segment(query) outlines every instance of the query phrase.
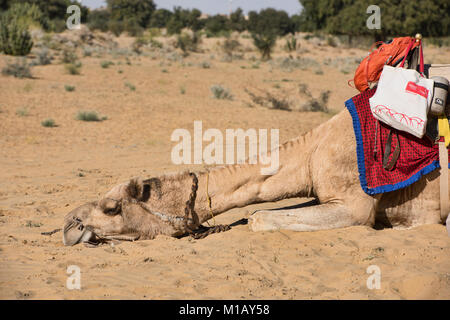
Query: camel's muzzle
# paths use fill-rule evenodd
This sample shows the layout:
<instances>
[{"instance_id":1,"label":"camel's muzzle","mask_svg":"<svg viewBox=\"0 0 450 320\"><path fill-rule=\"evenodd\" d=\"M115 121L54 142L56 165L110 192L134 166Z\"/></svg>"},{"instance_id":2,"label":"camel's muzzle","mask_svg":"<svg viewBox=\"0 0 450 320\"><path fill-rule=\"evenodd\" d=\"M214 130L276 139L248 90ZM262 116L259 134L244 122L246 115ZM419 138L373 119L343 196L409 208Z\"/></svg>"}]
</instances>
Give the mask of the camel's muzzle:
<instances>
[{"instance_id":1,"label":"camel's muzzle","mask_svg":"<svg viewBox=\"0 0 450 320\"><path fill-rule=\"evenodd\" d=\"M84 226L79 218L74 217L72 221L70 221L64 226L63 233L63 241L64 245L68 246L72 246L84 242L94 242L96 237L94 233L90 230Z\"/></svg>"}]
</instances>

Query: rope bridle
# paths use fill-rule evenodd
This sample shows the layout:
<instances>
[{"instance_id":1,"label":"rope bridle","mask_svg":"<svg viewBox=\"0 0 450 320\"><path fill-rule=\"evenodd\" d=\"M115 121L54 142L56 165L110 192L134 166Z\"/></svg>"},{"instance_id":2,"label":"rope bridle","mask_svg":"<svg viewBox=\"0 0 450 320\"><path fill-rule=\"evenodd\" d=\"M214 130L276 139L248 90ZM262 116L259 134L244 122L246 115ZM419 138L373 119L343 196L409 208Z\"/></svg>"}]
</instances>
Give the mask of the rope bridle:
<instances>
[{"instance_id":1,"label":"rope bridle","mask_svg":"<svg viewBox=\"0 0 450 320\"><path fill-rule=\"evenodd\" d=\"M188 235L195 239L202 239L213 233L223 232L231 229L230 225L216 225L212 209L211 198L208 193L209 177L209 172L208 170L206 185L206 199L207 197L209 211L214 222L214 226L206 227L202 225L199 221L198 215L195 211L195 202L197 197L198 185L198 179L196 173L190 172L189 174L192 178L191 192L188 199L185 204L184 216L175 216L155 211L149 208L147 204L136 199L126 200L125 201L138 205L147 212L148 212L164 222L170 223L175 229L180 229L180 224L182 224ZM78 217L73 217L69 224L65 225L64 232L74 227L81 231L86 228ZM112 240L105 237L100 236L88 229L90 231L94 234L98 241L99 242L87 242L87 245L93 246L110 241ZM120 207L121 212L123 209L124 200L117 200L110 198L105 199L117 202L117 206L113 212L117 213ZM50 235L62 230L57 228L57 230L42 233L42 235ZM196 229L191 228L192 224Z\"/></svg>"}]
</instances>

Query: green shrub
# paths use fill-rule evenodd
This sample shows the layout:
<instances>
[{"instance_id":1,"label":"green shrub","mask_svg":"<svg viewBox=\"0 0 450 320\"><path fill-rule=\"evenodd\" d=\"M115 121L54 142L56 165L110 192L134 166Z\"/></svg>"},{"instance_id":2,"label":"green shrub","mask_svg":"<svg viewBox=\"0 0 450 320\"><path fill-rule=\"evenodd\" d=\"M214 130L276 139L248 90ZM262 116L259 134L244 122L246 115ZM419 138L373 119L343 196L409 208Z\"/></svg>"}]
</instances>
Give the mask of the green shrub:
<instances>
[{"instance_id":1,"label":"green shrub","mask_svg":"<svg viewBox=\"0 0 450 320\"><path fill-rule=\"evenodd\" d=\"M56 127L55 121L52 119L46 119L42 121L41 124L44 127Z\"/></svg>"},{"instance_id":2,"label":"green shrub","mask_svg":"<svg viewBox=\"0 0 450 320\"><path fill-rule=\"evenodd\" d=\"M32 78L31 70L25 58L16 58L15 62L7 62L7 64L2 70L2 74L5 75L13 76L17 78Z\"/></svg>"},{"instance_id":3,"label":"green shrub","mask_svg":"<svg viewBox=\"0 0 450 320\"><path fill-rule=\"evenodd\" d=\"M257 48L261 55L261 59L263 60L267 60L271 59L271 54L276 43L276 39L277 39L276 35L272 34L252 34L253 42L256 48Z\"/></svg>"},{"instance_id":4,"label":"green shrub","mask_svg":"<svg viewBox=\"0 0 450 320\"><path fill-rule=\"evenodd\" d=\"M82 65L81 62L75 62L77 63L73 63L65 64L65 69L68 74L74 75L78 75L81 73L81 69Z\"/></svg>"},{"instance_id":5,"label":"green shrub","mask_svg":"<svg viewBox=\"0 0 450 320\"><path fill-rule=\"evenodd\" d=\"M133 84L129 82L125 82L125 86L129 88L131 91L135 91L136 89L136 88Z\"/></svg>"},{"instance_id":6,"label":"green shrub","mask_svg":"<svg viewBox=\"0 0 450 320\"><path fill-rule=\"evenodd\" d=\"M285 50L289 52L296 51L299 46L299 45L297 41L296 37L292 36L290 38L286 39Z\"/></svg>"},{"instance_id":7,"label":"green shrub","mask_svg":"<svg viewBox=\"0 0 450 320\"><path fill-rule=\"evenodd\" d=\"M108 21L110 21L111 17L111 13L107 10L93 10L89 12L88 19L88 26L90 30L99 30L103 32L109 31L108 30Z\"/></svg>"},{"instance_id":8,"label":"green shrub","mask_svg":"<svg viewBox=\"0 0 450 320\"><path fill-rule=\"evenodd\" d=\"M327 39L327 45L331 46L332 47L337 47L338 45L338 44L336 40L333 36L328 36Z\"/></svg>"},{"instance_id":9,"label":"green shrub","mask_svg":"<svg viewBox=\"0 0 450 320\"><path fill-rule=\"evenodd\" d=\"M125 27L123 22L121 21L114 20L110 20L108 24L108 29L117 37L121 35L121 33L125 31Z\"/></svg>"},{"instance_id":10,"label":"green shrub","mask_svg":"<svg viewBox=\"0 0 450 320\"><path fill-rule=\"evenodd\" d=\"M114 63L110 61L102 61L101 63L101 67L105 69L108 68L110 67L108 66L114 65Z\"/></svg>"},{"instance_id":11,"label":"green shrub","mask_svg":"<svg viewBox=\"0 0 450 320\"><path fill-rule=\"evenodd\" d=\"M75 89L75 86L67 85L65 85L65 89L67 92L71 92L75 91L76 87Z\"/></svg>"},{"instance_id":12,"label":"green shrub","mask_svg":"<svg viewBox=\"0 0 450 320\"><path fill-rule=\"evenodd\" d=\"M210 89L213 94L213 97L216 99L232 100L233 99L233 95L231 94L230 90L220 85L212 85Z\"/></svg>"},{"instance_id":13,"label":"green shrub","mask_svg":"<svg viewBox=\"0 0 450 320\"><path fill-rule=\"evenodd\" d=\"M78 58L74 50L72 50L68 48L64 48L61 58L61 62L65 64L74 64L77 60Z\"/></svg>"},{"instance_id":14,"label":"green shrub","mask_svg":"<svg viewBox=\"0 0 450 320\"><path fill-rule=\"evenodd\" d=\"M32 65L47 65L51 64L53 58L50 53L48 49L48 48L45 47L37 53L37 57L32 63Z\"/></svg>"},{"instance_id":15,"label":"green shrub","mask_svg":"<svg viewBox=\"0 0 450 320\"><path fill-rule=\"evenodd\" d=\"M76 117L77 120L89 122L97 122L107 120L107 117L101 117L94 111L79 111Z\"/></svg>"},{"instance_id":16,"label":"green shrub","mask_svg":"<svg viewBox=\"0 0 450 320\"><path fill-rule=\"evenodd\" d=\"M204 69L210 69L211 67L211 65L209 61L202 61L204 62L200 63L200 67Z\"/></svg>"},{"instance_id":17,"label":"green shrub","mask_svg":"<svg viewBox=\"0 0 450 320\"><path fill-rule=\"evenodd\" d=\"M3 52L8 55L19 56L24 56L30 53L33 46L33 42L27 26L19 23L17 18L7 19L5 14L5 16L0 16L0 52Z\"/></svg>"},{"instance_id":18,"label":"green shrub","mask_svg":"<svg viewBox=\"0 0 450 320\"><path fill-rule=\"evenodd\" d=\"M242 45L240 43L238 40L227 38L223 43L221 47L225 54L229 59L230 63L233 57L233 52Z\"/></svg>"},{"instance_id":19,"label":"green shrub","mask_svg":"<svg viewBox=\"0 0 450 320\"><path fill-rule=\"evenodd\" d=\"M186 33L177 36L177 41L175 45L176 48L180 48L183 52L186 56L187 55L189 51L196 52L201 41L201 39L198 33L194 32L192 36Z\"/></svg>"}]
</instances>

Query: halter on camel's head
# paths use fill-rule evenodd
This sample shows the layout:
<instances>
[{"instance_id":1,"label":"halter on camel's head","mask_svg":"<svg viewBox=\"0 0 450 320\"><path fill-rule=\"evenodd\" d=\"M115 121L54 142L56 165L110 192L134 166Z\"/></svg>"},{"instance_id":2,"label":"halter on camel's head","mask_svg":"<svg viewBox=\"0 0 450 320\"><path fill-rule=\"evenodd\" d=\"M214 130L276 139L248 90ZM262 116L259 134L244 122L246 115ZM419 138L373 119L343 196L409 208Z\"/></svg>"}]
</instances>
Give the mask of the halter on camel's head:
<instances>
[{"instance_id":1,"label":"halter on camel's head","mask_svg":"<svg viewBox=\"0 0 450 320\"><path fill-rule=\"evenodd\" d=\"M190 232L200 226L197 216L194 209L198 183L197 176L193 173L184 173L175 177L165 176L163 181L157 178L147 180L133 179L128 182L116 186L98 201L85 204L73 210L64 218L63 241L65 245L72 245L83 243L94 245L111 240L126 240L133 241L139 239L153 239L158 233L177 237Z\"/></svg>"}]
</instances>

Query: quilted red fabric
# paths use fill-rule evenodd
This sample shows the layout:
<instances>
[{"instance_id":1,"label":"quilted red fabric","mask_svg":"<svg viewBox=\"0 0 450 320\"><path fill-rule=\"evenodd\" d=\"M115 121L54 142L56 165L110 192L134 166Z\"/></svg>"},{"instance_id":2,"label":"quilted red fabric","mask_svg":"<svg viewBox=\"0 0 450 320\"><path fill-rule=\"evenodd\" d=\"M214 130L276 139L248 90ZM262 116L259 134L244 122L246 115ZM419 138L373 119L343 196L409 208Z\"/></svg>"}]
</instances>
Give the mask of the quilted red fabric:
<instances>
[{"instance_id":1,"label":"quilted red fabric","mask_svg":"<svg viewBox=\"0 0 450 320\"><path fill-rule=\"evenodd\" d=\"M374 118L370 109L369 98L375 93L376 89L364 91L346 102L346 106L352 116L355 135L357 143L358 171L359 169L360 181L362 187L365 192L371 195L397 190L408 186L417 181L423 176L439 168L439 149L437 144L432 143L429 139L425 137L421 139L407 133L393 129L398 134L400 143L400 155L395 166L392 171L385 170L382 165L382 159L384 154L384 150L390 128L381 122L379 122L377 133L375 137L376 125L377 120ZM391 156L398 141L394 136L392 141ZM374 158L375 139L377 142L377 153Z\"/></svg>"}]
</instances>

